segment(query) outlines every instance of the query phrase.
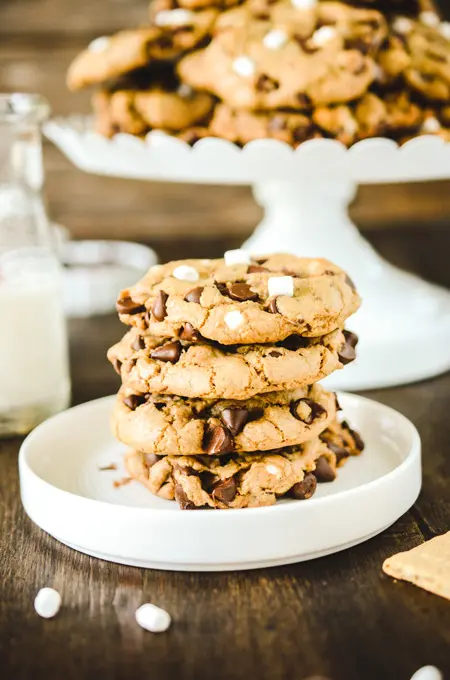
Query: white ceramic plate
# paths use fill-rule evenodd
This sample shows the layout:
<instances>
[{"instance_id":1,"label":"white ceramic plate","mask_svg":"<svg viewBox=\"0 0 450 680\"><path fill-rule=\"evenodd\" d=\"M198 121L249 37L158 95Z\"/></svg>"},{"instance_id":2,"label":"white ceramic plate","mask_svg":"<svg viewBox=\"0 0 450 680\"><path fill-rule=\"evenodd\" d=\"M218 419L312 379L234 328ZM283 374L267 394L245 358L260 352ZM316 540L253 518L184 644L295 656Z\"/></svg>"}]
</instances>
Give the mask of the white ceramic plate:
<instances>
[{"instance_id":1,"label":"white ceramic plate","mask_svg":"<svg viewBox=\"0 0 450 680\"><path fill-rule=\"evenodd\" d=\"M39 426L23 443L19 458L22 503L28 515L36 524L66 545L93 556L128 565L172 570L213 571L258 568L309 560L347 548L371 538L392 524L415 502L421 487L421 444L417 430L403 415L381 404L355 395L341 394L340 399L345 415L362 434L366 442L366 449L361 457L350 460L340 471L336 482L320 485L314 497L307 501L284 500L269 508L220 511L202 510L180 512L176 503L159 499L135 482L116 489L112 483L125 475L121 460L125 447L114 440L109 428L109 415L115 397L109 397L84 404L57 415ZM99 471L113 462L119 467L116 471Z\"/></svg>"}]
</instances>

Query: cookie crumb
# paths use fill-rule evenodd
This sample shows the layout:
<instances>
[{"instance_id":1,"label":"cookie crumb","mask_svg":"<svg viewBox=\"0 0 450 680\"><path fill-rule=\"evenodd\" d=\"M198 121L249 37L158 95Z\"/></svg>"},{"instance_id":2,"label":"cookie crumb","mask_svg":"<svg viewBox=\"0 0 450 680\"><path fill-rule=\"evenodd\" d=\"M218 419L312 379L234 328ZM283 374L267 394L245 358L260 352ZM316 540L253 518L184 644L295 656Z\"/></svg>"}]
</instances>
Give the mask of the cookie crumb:
<instances>
[{"instance_id":1,"label":"cookie crumb","mask_svg":"<svg viewBox=\"0 0 450 680\"><path fill-rule=\"evenodd\" d=\"M115 463L111 463L111 464L104 466L98 467L99 471L104 471L117 470L117 466Z\"/></svg>"},{"instance_id":2,"label":"cookie crumb","mask_svg":"<svg viewBox=\"0 0 450 680\"><path fill-rule=\"evenodd\" d=\"M119 488L126 485L132 481L132 478L130 477L124 477L119 480L115 480L113 483L113 485L115 488Z\"/></svg>"}]
</instances>

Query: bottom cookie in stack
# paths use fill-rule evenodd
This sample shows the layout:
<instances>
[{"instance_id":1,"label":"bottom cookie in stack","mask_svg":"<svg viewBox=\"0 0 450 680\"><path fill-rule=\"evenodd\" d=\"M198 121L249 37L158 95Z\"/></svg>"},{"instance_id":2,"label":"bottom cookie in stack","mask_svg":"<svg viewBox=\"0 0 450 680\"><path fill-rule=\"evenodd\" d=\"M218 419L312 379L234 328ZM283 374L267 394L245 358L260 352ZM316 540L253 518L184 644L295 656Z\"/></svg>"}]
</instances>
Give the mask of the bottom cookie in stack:
<instances>
[{"instance_id":1,"label":"bottom cookie in stack","mask_svg":"<svg viewBox=\"0 0 450 680\"><path fill-rule=\"evenodd\" d=\"M161 456L131 450L126 457L126 467L131 477L144 485L154 494L169 500L176 500L182 509L214 508L221 509L270 506L283 497L304 500L311 498L314 494L318 483L332 482L336 477L336 471L350 456L359 455L364 447L362 439L346 422L340 423L334 421L320 436L303 444L270 451L227 454L220 456L203 455L189 456Z\"/></svg>"}]
</instances>

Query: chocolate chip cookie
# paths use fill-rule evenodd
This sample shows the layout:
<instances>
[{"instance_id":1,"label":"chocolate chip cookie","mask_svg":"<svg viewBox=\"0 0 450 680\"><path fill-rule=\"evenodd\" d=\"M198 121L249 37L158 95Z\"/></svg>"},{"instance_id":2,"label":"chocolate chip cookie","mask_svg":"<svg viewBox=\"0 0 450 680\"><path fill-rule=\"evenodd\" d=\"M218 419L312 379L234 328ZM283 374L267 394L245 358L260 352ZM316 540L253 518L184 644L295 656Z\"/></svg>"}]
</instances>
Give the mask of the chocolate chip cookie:
<instances>
[{"instance_id":1,"label":"chocolate chip cookie","mask_svg":"<svg viewBox=\"0 0 450 680\"><path fill-rule=\"evenodd\" d=\"M218 19L212 41L207 47L183 58L178 67L182 80L199 89L210 91L234 109L273 109L288 108L296 110L307 110L313 106L351 101L363 95L375 78L376 72L373 56L386 35L387 29L382 15L375 11L355 9L342 3L324 2L307 9L299 9L287 0L272 3L250 2L225 13Z\"/></svg>"},{"instance_id":2,"label":"chocolate chip cookie","mask_svg":"<svg viewBox=\"0 0 450 680\"><path fill-rule=\"evenodd\" d=\"M192 398L215 399L247 399L255 395L278 390L290 390L317 382L356 357L355 348L357 339L354 334L338 330L319 338L306 338L299 336L291 336L278 344L262 345L225 346L202 340L188 325L179 338L164 339L140 334L136 328L129 331L122 340L108 351L108 358L120 373L124 384L138 393L170 394Z\"/></svg>"},{"instance_id":3,"label":"chocolate chip cookie","mask_svg":"<svg viewBox=\"0 0 450 680\"><path fill-rule=\"evenodd\" d=\"M335 395L326 391L317 384L309 387L263 394L244 401L218 399L214 400L194 399L154 394L139 394L124 386L119 393L112 417L112 425L115 436L130 447L144 452L165 455L196 455L201 454L216 455L236 452L266 450L298 444L320 435L335 418L337 408Z\"/></svg>"},{"instance_id":4,"label":"chocolate chip cookie","mask_svg":"<svg viewBox=\"0 0 450 680\"><path fill-rule=\"evenodd\" d=\"M175 14L176 10L171 11L148 27L139 29L123 31L109 37L104 36L95 40L81 53L75 58L68 70L67 81L69 89L76 90L99 83L103 83L143 67L155 60L170 60L180 57L184 52L197 46L210 34L218 12L212 8L199 12L190 12L182 9L183 15Z\"/></svg>"},{"instance_id":5,"label":"chocolate chip cookie","mask_svg":"<svg viewBox=\"0 0 450 680\"><path fill-rule=\"evenodd\" d=\"M326 260L301 258L286 253L253 260L243 251L238 251L238 262L229 265L223 260L186 260L153 267L138 284L122 291L117 302L117 310L123 323L160 337L170 338L179 336L187 325L202 336L225 345L279 342L293 334L315 337L324 335L343 326L346 319L359 308L360 299L353 283L341 269Z\"/></svg>"},{"instance_id":6,"label":"chocolate chip cookie","mask_svg":"<svg viewBox=\"0 0 450 680\"><path fill-rule=\"evenodd\" d=\"M166 91L157 86L146 91L120 90L114 92L102 91L95 94L93 98L93 107L96 114L96 130L106 136L111 136L116 133L120 132L136 135L142 135L155 128L176 132L189 128L203 122L210 116L215 103L213 97L205 92L196 93L187 86L171 91Z\"/></svg>"},{"instance_id":7,"label":"chocolate chip cookie","mask_svg":"<svg viewBox=\"0 0 450 680\"><path fill-rule=\"evenodd\" d=\"M254 452L247 454L232 454L224 456L163 456L149 455L135 450L126 455L126 465L130 476L145 485L152 493L169 500L176 499L182 509L213 508L222 509L266 506L274 504L278 498L284 497L299 500L307 500L313 496L319 483L331 482L336 478L337 456L329 442L315 439L299 446L264 452ZM345 451L345 458L339 450L340 462L360 451L349 446ZM335 422L334 428L338 433L340 426Z\"/></svg>"}]
</instances>

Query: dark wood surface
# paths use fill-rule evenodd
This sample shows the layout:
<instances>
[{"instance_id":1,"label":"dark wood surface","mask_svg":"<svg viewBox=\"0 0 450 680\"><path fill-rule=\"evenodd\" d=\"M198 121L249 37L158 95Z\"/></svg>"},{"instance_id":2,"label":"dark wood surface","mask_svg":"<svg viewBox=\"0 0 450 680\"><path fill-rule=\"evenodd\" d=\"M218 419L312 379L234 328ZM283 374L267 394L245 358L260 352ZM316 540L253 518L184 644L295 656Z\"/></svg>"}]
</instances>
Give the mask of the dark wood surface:
<instances>
[{"instance_id":1,"label":"dark wood surface","mask_svg":"<svg viewBox=\"0 0 450 680\"><path fill-rule=\"evenodd\" d=\"M369 393L373 397L402 411L417 424L424 441L424 487L417 504L390 529L366 543L341 553L304 564L258 571L221 574L174 573L125 567L93 559L62 546L32 524L21 509L17 469L18 440L4 441L0 444L0 677L10 680L81 680L145 678L195 680L301 680L315 675L337 680L408 680L416 669L426 664L436 664L450 677L450 609L448 602L408 584L395 582L381 574L381 564L386 556L418 544L450 528L450 417L450 374L419 384ZM108 394L117 389L117 379L103 355L124 330L114 316L70 322L74 399L76 403ZM425 229L408 233L382 230L371 232L371 238L387 257L449 285L448 254L450 236L447 230L431 234ZM134 609L147 600L167 608L175 619L169 632L158 636L142 631L134 621ZM39 587L52 585L62 593L64 606L55 620L42 620L33 611L33 599ZM212 256L231 243L212 239L199 242L159 243L166 258L196 252Z\"/></svg>"}]
</instances>

